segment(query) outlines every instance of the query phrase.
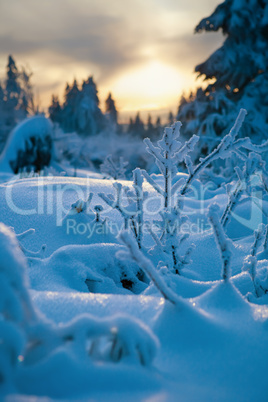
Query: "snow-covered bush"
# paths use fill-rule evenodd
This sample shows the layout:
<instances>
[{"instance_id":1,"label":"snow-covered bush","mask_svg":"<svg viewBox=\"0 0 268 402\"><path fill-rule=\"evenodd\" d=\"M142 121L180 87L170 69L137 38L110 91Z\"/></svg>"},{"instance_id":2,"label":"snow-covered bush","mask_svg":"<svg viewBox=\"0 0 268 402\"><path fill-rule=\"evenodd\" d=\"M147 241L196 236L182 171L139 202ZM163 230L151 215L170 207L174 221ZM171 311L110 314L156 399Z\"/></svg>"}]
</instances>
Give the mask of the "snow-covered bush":
<instances>
[{"instance_id":1,"label":"snow-covered bush","mask_svg":"<svg viewBox=\"0 0 268 402\"><path fill-rule=\"evenodd\" d=\"M126 169L127 164L128 166L128 162L124 161L124 158L122 157L119 158L119 163L117 163L113 160L112 155L108 155L100 166L100 170L101 172L104 176L104 178L111 178L115 180L122 180L126 179L125 175Z\"/></svg>"},{"instance_id":2,"label":"snow-covered bush","mask_svg":"<svg viewBox=\"0 0 268 402\"><path fill-rule=\"evenodd\" d=\"M51 121L42 115L31 117L21 122L10 134L0 157L0 171L5 172L17 173L26 168L29 170L39 171L43 170L45 166L49 166L52 161L54 156L53 135L53 130Z\"/></svg>"},{"instance_id":3,"label":"snow-covered bush","mask_svg":"<svg viewBox=\"0 0 268 402\"><path fill-rule=\"evenodd\" d=\"M191 243L183 254L180 248L190 235L178 232L182 225L187 221L187 217L182 214L184 199L185 195L191 191L193 182L198 178L203 170L215 160L229 158L240 146L239 142L236 138L240 129L246 114L246 110L241 110L230 133L225 136L217 147L205 158L200 158L200 162L195 167L192 161L191 154L198 140L198 136L193 136L190 140L183 145L178 141L180 134L181 123L177 122L170 128L166 128L162 140L157 143L157 147L153 145L149 139L143 140L147 146L147 151L154 156L157 165L164 178L164 189L144 170L142 172L145 178L160 195L164 200L164 207L160 214L162 219L159 226L162 226L162 231L159 236L151 231L151 234L156 244L155 248L150 251L160 255L165 255L164 265L168 266L171 272L180 274L184 266L191 262L190 256L195 246ZM186 179L178 180L174 183L178 169L178 163L184 161L188 171L188 175Z\"/></svg>"},{"instance_id":4,"label":"snow-covered bush","mask_svg":"<svg viewBox=\"0 0 268 402\"><path fill-rule=\"evenodd\" d=\"M181 233L180 229L187 220L187 216L182 213L185 196L191 192L194 181L199 178L201 173L215 160L229 158L236 153L241 154L240 147L248 149L255 148L248 139L242 140L237 139L238 134L246 115L246 110L241 110L230 133L226 135L207 157L201 159L195 167L190 156L198 140L198 136L193 136L190 140L183 144L179 141L181 125L180 121L165 129L162 139L154 146L148 137L144 140L147 152L153 156L163 178L163 187L155 175L151 175L145 170L135 169L133 173L134 192L123 187L121 183L113 183L117 195L98 193L107 205L119 212L124 220L125 229L130 229L140 249L142 245L142 230L144 223L144 210L143 205L148 195L143 191L143 182L141 173L156 192L163 200L163 207L160 213L161 221L157 221L160 236L149 226L150 233L155 243L154 247L150 249L149 253L158 257L158 268L167 267L171 273L181 274L184 266L191 263L190 256L195 246L190 243L185 247L186 240L190 237L189 234ZM249 177L261 164L261 159L252 153L250 158L244 157L247 161L247 167L244 177ZM188 170L188 177L177 180L178 164L184 162Z\"/></svg>"}]
</instances>

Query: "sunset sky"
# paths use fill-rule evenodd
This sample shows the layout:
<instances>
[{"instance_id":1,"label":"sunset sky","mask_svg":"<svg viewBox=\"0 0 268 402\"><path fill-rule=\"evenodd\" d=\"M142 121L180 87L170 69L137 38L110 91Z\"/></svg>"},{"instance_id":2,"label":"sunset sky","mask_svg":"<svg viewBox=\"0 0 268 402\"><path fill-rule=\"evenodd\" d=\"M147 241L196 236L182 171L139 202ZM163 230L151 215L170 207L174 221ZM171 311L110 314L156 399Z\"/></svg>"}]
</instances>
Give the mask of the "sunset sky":
<instances>
[{"instance_id":1,"label":"sunset sky","mask_svg":"<svg viewBox=\"0 0 268 402\"><path fill-rule=\"evenodd\" d=\"M74 77L79 81L93 75L99 90L101 106L109 91L113 94L122 120L139 110L144 114L151 110L161 114L165 113L169 110L176 111L179 98L183 90L188 90L196 85L194 71L195 65L205 60L223 41L221 33L193 35L193 29L200 19L210 14L220 1L214 0L91 0L0 0L0 77L3 78L8 54L13 54L18 65L29 65L34 74L33 80L43 108L48 106L52 93L62 96L66 81L72 82Z\"/></svg>"}]
</instances>

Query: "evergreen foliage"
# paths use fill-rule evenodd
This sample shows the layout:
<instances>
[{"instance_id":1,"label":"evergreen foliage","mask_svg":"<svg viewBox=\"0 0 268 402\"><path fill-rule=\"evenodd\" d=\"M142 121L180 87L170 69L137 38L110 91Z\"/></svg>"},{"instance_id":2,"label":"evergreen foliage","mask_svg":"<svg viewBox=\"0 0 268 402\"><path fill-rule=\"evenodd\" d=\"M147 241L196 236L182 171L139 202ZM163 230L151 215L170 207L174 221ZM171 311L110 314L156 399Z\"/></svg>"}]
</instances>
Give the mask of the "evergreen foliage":
<instances>
[{"instance_id":1,"label":"evergreen foliage","mask_svg":"<svg viewBox=\"0 0 268 402\"><path fill-rule=\"evenodd\" d=\"M245 108L248 112L247 125L243 126L240 135L263 138L267 137L268 119L268 98L267 94L268 80L267 62L268 58L268 15L267 11L268 7L267 1L259 0L224 0L209 17L203 19L195 28L195 32L213 32L221 30L225 37L223 45L217 50L204 62L196 66L195 70L199 77L202 77L207 84L204 88L199 88L194 95L190 94L187 100L183 95L181 99L177 117L183 124L183 133L187 138L193 131L201 136L202 152L207 153L213 143L210 138L220 137L230 129L231 122L237 114L240 108Z\"/></svg>"},{"instance_id":2,"label":"evergreen foliage","mask_svg":"<svg viewBox=\"0 0 268 402\"><path fill-rule=\"evenodd\" d=\"M0 143L4 144L10 131L14 128L16 124L25 118L30 114L34 114L36 111L36 107L34 103L33 90L31 82L32 73L23 68L18 68L12 55L9 55L6 70L6 77L3 83L0 83Z\"/></svg>"},{"instance_id":3,"label":"evergreen foliage","mask_svg":"<svg viewBox=\"0 0 268 402\"><path fill-rule=\"evenodd\" d=\"M81 87L79 87L76 78L72 85L66 84L63 105L61 105L57 97L53 95L51 104L49 108L49 114L52 121L59 124L65 132L76 132L82 135L87 136L94 135L102 131L105 127L105 118L99 107L98 91L92 76L91 75L88 79L83 81Z\"/></svg>"}]
</instances>

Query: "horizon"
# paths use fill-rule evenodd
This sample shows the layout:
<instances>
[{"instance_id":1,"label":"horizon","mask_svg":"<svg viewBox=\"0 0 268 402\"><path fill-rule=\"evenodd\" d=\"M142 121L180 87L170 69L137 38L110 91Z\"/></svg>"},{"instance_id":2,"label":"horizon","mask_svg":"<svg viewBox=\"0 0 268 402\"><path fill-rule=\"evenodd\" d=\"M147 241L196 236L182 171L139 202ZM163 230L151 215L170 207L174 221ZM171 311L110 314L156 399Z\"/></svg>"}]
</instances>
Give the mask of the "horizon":
<instances>
[{"instance_id":1,"label":"horizon","mask_svg":"<svg viewBox=\"0 0 268 402\"><path fill-rule=\"evenodd\" d=\"M101 108L103 109L106 97L111 91L119 113L119 121L124 124L139 111L143 120L150 113L154 119L157 115L165 119L170 111L176 114L182 92L188 93L202 83L202 79L196 80L195 65L201 62L224 41L221 33L194 35L194 29L200 20L211 13L217 5L217 0L206 0L201 2L191 0L186 4L173 0L150 0L145 4L138 0L128 0L127 4L121 0L114 1L112 11L107 0L97 3L93 1L78 0L74 6L70 1L59 0L56 5L50 0L38 5L32 0L26 0L23 6L16 0L2 1L1 8L5 21L1 20L0 39L0 80L4 77L8 54L12 54L18 66L28 66L33 73L32 82L34 86L34 91L42 110L47 111L53 93L62 101L66 82L72 83L73 79L77 79L78 83L92 74L98 88Z\"/></svg>"}]
</instances>

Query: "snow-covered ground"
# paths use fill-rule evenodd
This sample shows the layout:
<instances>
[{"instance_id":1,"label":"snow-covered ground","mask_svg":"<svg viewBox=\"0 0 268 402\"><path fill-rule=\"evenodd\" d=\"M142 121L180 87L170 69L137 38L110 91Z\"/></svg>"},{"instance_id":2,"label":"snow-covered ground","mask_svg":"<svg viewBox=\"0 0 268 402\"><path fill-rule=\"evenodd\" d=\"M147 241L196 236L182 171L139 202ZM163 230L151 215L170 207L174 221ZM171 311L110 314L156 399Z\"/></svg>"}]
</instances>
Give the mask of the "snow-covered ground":
<instances>
[{"instance_id":1,"label":"snow-covered ground","mask_svg":"<svg viewBox=\"0 0 268 402\"><path fill-rule=\"evenodd\" d=\"M83 314L89 314L98 319L122 313L139 319L152 330L160 342L155 359L148 368L132 362L104 363L92 362L87 366L74 369L62 351L58 350L53 356L25 369L19 367L15 390L7 397L7 401L24 400L19 395L26 395L25 400L30 400L30 395L45 396L50 398L108 400L205 401L210 400L227 401L266 401L268 388L267 378L268 360L267 344L268 338L268 306L249 303L243 296L254 291L251 279L246 272L241 273L244 258L248 253L253 240L252 232L248 237L247 228L233 244L232 272L234 276L228 284L221 282L221 258L212 233L192 234L191 239L196 245L191 264L182 276L167 277L167 281L177 294L185 298L185 306L177 307L162 298L151 283L139 282L134 290L123 288L121 281L124 270L128 278L134 277L140 267L117 259L116 252L123 247L112 233L90 235L89 230L84 233L87 223L94 221L94 213L77 213L70 216L68 211L78 198L86 200L91 191L94 195L90 205L101 204L105 209L105 204L97 193L113 193L112 181L93 179L61 177L41 177L2 182L0 188L1 210L1 220L18 234L32 228L36 231L19 241L28 257L27 275L30 281L30 294L35 308L57 325L68 322ZM221 190L210 191L204 203L203 217L206 217L206 208L212 201L216 201L224 208L226 197ZM189 198L186 207L195 211L191 220L195 221L200 209L200 202ZM103 214L116 223L121 224L122 219L117 211L106 210ZM88 278L95 286L90 293L85 282ZM65 215L75 221L68 230ZM46 248L36 256L27 251L38 252L45 243ZM153 196L155 191L146 184L146 190ZM150 246L150 236L145 237L145 246ZM261 261L258 267L265 269L267 264Z\"/></svg>"},{"instance_id":2,"label":"snow-covered ground","mask_svg":"<svg viewBox=\"0 0 268 402\"><path fill-rule=\"evenodd\" d=\"M242 142L251 151L237 172L240 180L231 182L227 193L225 187L199 180L188 154L197 142L196 136L184 146L177 141L180 123L167 130L156 148L146 139L147 150L155 157L161 174L149 174L138 169L133 172L133 180L106 180L96 174L77 169L75 178L49 170L45 176L21 174L14 175L11 170L3 169L0 175L0 365L0 393L6 401L56 400L141 401L267 401L268 389L267 375L268 365L268 307L267 194L260 189L267 188L265 170L262 177L259 170L264 166L258 152L262 152L266 145L259 148L248 142ZM235 140L243 110L230 135L223 140L215 152L223 158L228 156L227 150L241 143ZM184 160L189 174L177 173L177 158ZM197 170L212 162L209 155ZM181 224L174 229L170 224Z\"/></svg>"}]
</instances>

